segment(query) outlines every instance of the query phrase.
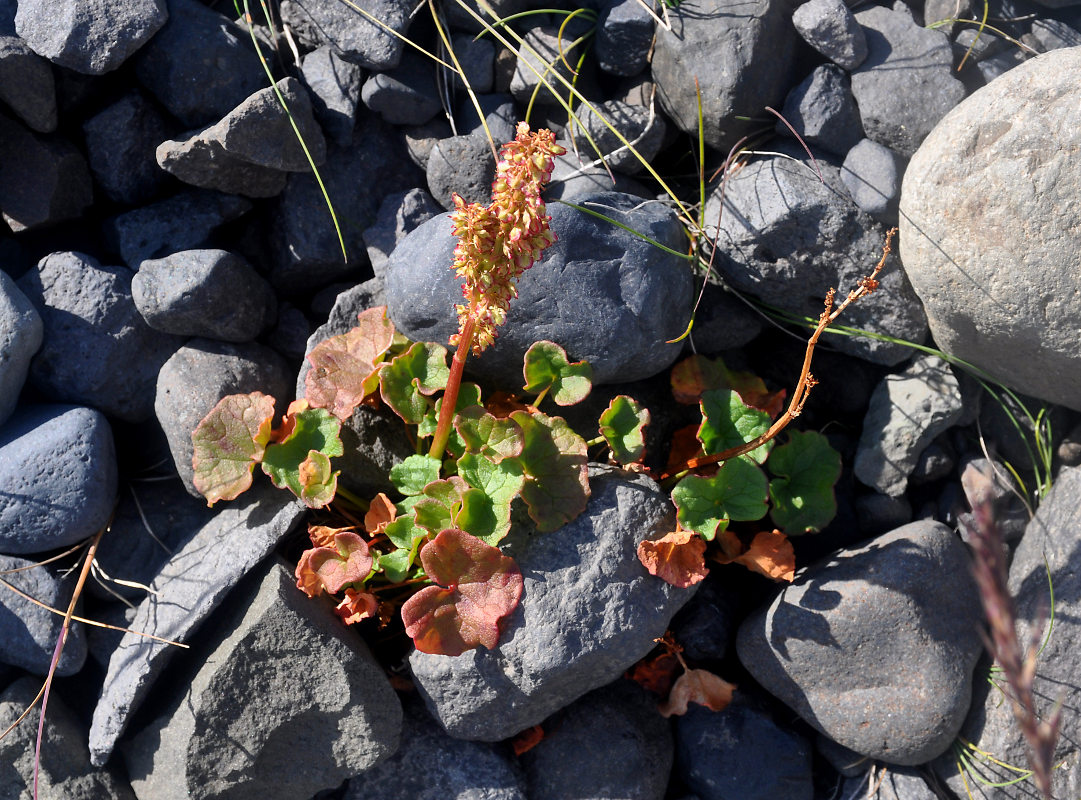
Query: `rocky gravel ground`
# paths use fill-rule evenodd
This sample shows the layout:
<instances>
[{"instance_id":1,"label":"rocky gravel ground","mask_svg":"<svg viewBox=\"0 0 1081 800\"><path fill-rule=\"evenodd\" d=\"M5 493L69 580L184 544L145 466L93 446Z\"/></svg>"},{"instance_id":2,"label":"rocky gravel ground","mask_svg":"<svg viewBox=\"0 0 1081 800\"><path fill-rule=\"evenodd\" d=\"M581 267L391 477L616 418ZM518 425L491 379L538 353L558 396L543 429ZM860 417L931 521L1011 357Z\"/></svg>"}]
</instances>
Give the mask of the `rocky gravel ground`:
<instances>
[{"instance_id":1,"label":"rocky gravel ground","mask_svg":"<svg viewBox=\"0 0 1081 800\"><path fill-rule=\"evenodd\" d=\"M1054 797L1081 798L1081 272L1081 6L1074 0L934 0L846 6L842 0L685 0L662 7L633 0L593 0L568 22L553 12L518 17L511 27L532 50L518 58L454 2L435 3L494 139L505 142L527 111L566 145L546 197L558 243L526 275L496 348L470 364L476 381L518 389L523 351L542 337L593 363L598 403L620 392L639 397L654 415L649 441L657 454L684 419L667 392L670 366L690 351L716 357L791 391L802 361L805 331L778 323L776 314L817 316L830 286L846 291L876 263L889 227L901 229L878 290L841 320L872 335L824 337L813 370L819 382L796 426L825 433L844 459L834 522L796 541L797 578L780 586L734 565L715 565L703 584L682 590L650 577L634 555L640 541L673 529L674 509L653 479L595 463L588 512L557 532L513 544L527 587L498 647L453 657L416 653L373 624L343 627L329 606L300 594L291 571L309 512L264 482L238 500L208 509L193 487L191 430L222 395L261 390L285 403L304 392L305 353L379 304L409 338L444 342L455 329L450 193L486 203L495 162L464 84L400 38L446 55L427 10L404 0L360 2L382 29L338 0L286 0L272 4L275 28L238 20L232 4L181 0L0 0L0 576L0 730L9 726L42 686L61 621L25 597L65 609L75 581L63 561L35 567L111 523L78 614L191 645L187 651L129 633L74 624L58 668L40 747L42 800L465 798L735 800L1036 798L1035 789L999 763L1025 767L1024 744L983 650L982 615L966 542L965 471L997 467L996 517L1013 553L1009 577L1025 634L1041 620L1054 587L1054 629L1038 660L1037 697L1064 710ZM741 142L756 150L741 168L708 182L703 212L717 279L706 286L689 340L672 342L686 327L702 281L681 257L557 200L593 208L677 252L687 250L686 228L669 197L601 120L612 123L690 204L699 202L695 173L699 108L710 175ZM624 676L670 629L689 662L739 684L729 708L662 718L656 696ZM387 487L386 470L413 452L386 414L361 407L350 421L342 485L367 494ZM31 797L36 715L0 741L0 800ZM575 127L533 71L544 63L574 81L595 106ZM493 2L503 16L562 3ZM533 725L545 734L531 750L512 746ZM1045 410L1038 433L1019 410ZM608 158L591 162L590 137Z\"/></svg>"}]
</instances>

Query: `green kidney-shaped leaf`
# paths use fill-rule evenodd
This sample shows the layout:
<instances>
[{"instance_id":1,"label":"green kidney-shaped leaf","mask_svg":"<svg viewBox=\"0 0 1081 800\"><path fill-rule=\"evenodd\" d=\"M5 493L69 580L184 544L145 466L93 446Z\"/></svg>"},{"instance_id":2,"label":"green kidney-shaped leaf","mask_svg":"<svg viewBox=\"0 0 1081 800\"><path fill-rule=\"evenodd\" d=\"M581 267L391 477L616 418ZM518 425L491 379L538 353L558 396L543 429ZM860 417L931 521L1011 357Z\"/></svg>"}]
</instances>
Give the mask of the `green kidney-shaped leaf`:
<instances>
[{"instance_id":1,"label":"green kidney-shaped leaf","mask_svg":"<svg viewBox=\"0 0 1081 800\"><path fill-rule=\"evenodd\" d=\"M222 398L198 425L191 435L194 448L193 466L195 487L206 499L209 507L219 500L232 500L251 486L253 466L263 458L266 445L270 438L274 408L274 398L258 391L245 395L230 395Z\"/></svg>"},{"instance_id":2,"label":"green kidney-shaped leaf","mask_svg":"<svg viewBox=\"0 0 1081 800\"><path fill-rule=\"evenodd\" d=\"M758 466L742 457L725 461L713 477L686 476L673 488L672 499L677 508L677 517L683 528L694 531L707 540L712 540L717 533L726 529L730 520L754 521L762 518L766 514L768 489L766 476Z\"/></svg>"},{"instance_id":3,"label":"green kidney-shaped leaf","mask_svg":"<svg viewBox=\"0 0 1081 800\"><path fill-rule=\"evenodd\" d=\"M305 379L305 395L312 407L324 407L341 420L347 419L364 397L377 389L378 381L377 365L391 345L394 337L394 326L386 316L386 306L381 306L359 313L357 326L343 334L326 339L315 346L307 357L312 366Z\"/></svg>"},{"instance_id":4,"label":"green kidney-shaped leaf","mask_svg":"<svg viewBox=\"0 0 1081 800\"><path fill-rule=\"evenodd\" d=\"M599 418L599 431L609 446L616 461L622 464L631 464L641 459L645 450L644 430L650 421L649 411L632 398L624 395L617 395Z\"/></svg>"},{"instance_id":5,"label":"green kidney-shaped leaf","mask_svg":"<svg viewBox=\"0 0 1081 800\"><path fill-rule=\"evenodd\" d=\"M520 426L511 419L500 419L479 406L471 406L460 411L454 419L454 426L465 445L468 452L481 454L497 462L505 457L517 456L522 452L523 436Z\"/></svg>"},{"instance_id":6,"label":"green kidney-shaped leaf","mask_svg":"<svg viewBox=\"0 0 1081 800\"><path fill-rule=\"evenodd\" d=\"M290 432L281 441L267 445L261 467L277 488L288 488L311 508L320 508L332 499L338 472L329 472L329 458L342 455L344 451L340 436L340 422L324 408L309 408L289 415L284 426Z\"/></svg>"},{"instance_id":7,"label":"green kidney-shaped leaf","mask_svg":"<svg viewBox=\"0 0 1081 800\"><path fill-rule=\"evenodd\" d=\"M521 495L527 506L529 514L541 532L553 531L577 517L586 507L590 493L588 481L586 442L573 431L562 417L549 417L540 412L514 411L511 416L522 428L524 439L523 449L519 459L527 479L521 490Z\"/></svg>"},{"instance_id":8,"label":"green kidney-shaped leaf","mask_svg":"<svg viewBox=\"0 0 1081 800\"><path fill-rule=\"evenodd\" d=\"M416 342L405 352L386 362L379 372L379 381L381 397L406 423L419 424L433 404L426 398L445 387L449 376L449 369L446 364L447 349L440 345L427 342Z\"/></svg>"},{"instance_id":9,"label":"green kidney-shaped leaf","mask_svg":"<svg viewBox=\"0 0 1081 800\"><path fill-rule=\"evenodd\" d=\"M404 495L419 495L427 485L439 479L439 473L442 465L440 460L424 454L410 456L392 467L389 473L390 480L397 489Z\"/></svg>"},{"instance_id":10,"label":"green kidney-shaped leaf","mask_svg":"<svg viewBox=\"0 0 1081 800\"><path fill-rule=\"evenodd\" d=\"M416 524L428 530L433 536L447 528L454 527L454 519L462 503L462 496L469 488L464 480L457 476L452 476L448 479L436 480L426 485L422 491L422 497L414 504L413 508Z\"/></svg>"},{"instance_id":11,"label":"green kidney-shaped leaf","mask_svg":"<svg viewBox=\"0 0 1081 800\"><path fill-rule=\"evenodd\" d=\"M426 573L437 585L425 587L403 604L401 613L407 635L412 638L417 649L422 652L455 656L482 645L491 650L498 645L501 621L517 608L524 586L521 573L514 561L495 548L460 530L447 529L420 549L420 559Z\"/></svg>"},{"instance_id":12,"label":"green kidney-shaped leaf","mask_svg":"<svg viewBox=\"0 0 1081 800\"><path fill-rule=\"evenodd\" d=\"M509 533L512 501L521 493L525 480L521 462L515 458L505 458L497 463L479 454L466 453L458 462L458 473L472 489L464 494L461 508L456 518L457 526L492 545L496 544Z\"/></svg>"},{"instance_id":13,"label":"green kidney-shaped leaf","mask_svg":"<svg viewBox=\"0 0 1081 800\"><path fill-rule=\"evenodd\" d=\"M775 525L790 535L820 531L835 517L837 506L833 488L841 472L841 455L831 447L826 437L816 432L791 431L788 442L774 449L768 461L768 468L776 477L769 482L769 493L772 505L770 515Z\"/></svg>"},{"instance_id":14,"label":"green kidney-shaped leaf","mask_svg":"<svg viewBox=\"0 0 1081 800\"><path fill-rule=\"evenodd\" d=\"M400 583L407 579L413 560L413 552L408 548L401 548L380 555L375 564L376 569L382 572L390 583Z\"/></svg>"},{"instance_id":15,"label":"green kidney-shaped leaf","mask_svg":"<svg viewBox=\"0 0 1081 800\"><path fill-rule=\"evenodd\" d=\"M476 383L464 382L460 385L456 406L456 413L473 406L479 406L481 402L481 389ZM417 433L418 438L434 436L438 426L438 417L442 407L443 398L439 397L435 402L434 406L427 411L418 426ZM456 429L452 425L446 448L448 452L457 457L466 451L466 446Z\"/></svg>"},{"instance_id":16,"label":"green kidney-shaped leaf","mask_svg":"<svg viewBox=\"0 0 1081 800\"><path fill-rule=\"evenodd\" d=\"M592 367L585 361L570 363L565 350L559 345L549 341L541 341L533 344L525 354L523 372L526 384L523 388L528 393L537 395L549 390L553 399L560 406L573 405L585 399L592 389Z\"/></svg>"},{"instance_id":17,"label":"green kidney-shaped leaf","mask_svg":"<svg viewBox=\"0 0 1081 800\"><path fill-rule=\"evenodd\" d=\"M706 455L713 455L749 442L768 431L771 425L770 414L744 404L737 392L730 389L716 389L703 392L700 402L703 420L698 432L698 438ZM747 454L754 462L762 464L766 459L772 446L771 440Z\"/></svg>"}]
</instances>

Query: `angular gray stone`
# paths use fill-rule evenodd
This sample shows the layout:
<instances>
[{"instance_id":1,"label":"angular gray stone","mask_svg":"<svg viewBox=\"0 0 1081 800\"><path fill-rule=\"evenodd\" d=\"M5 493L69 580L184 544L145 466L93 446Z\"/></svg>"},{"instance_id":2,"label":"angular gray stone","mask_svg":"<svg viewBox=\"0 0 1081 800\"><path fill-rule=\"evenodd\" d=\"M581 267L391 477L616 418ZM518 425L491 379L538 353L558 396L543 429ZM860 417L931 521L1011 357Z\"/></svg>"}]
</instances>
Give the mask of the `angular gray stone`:
<instances>
[{"instance_id":1,"label":"angular gray stone","mask_svg":"<svg viewBox=\"0 0 1081 800\"><path fill-rule=\"evenodd\" d=\"M967 489L972 485L970 481L988 473L992 478L989 489L989 498L994 518L1004 542L1013 545L1020 540L1030 520L1029 512L1017 493L1013 477L1001 463L980 457L971 459L960 469L962 486ZM975 522L970 512L962 512L957 519L958 527L963 539L969 541L969 528ZM969 505L971 508L973 498L969 497Z\"/></svg>"},{"instance_id":2,"label":"angular gray stone","mask_svg":"<svg viewBox=\"0 0 1081 800\"><path fill-rule=\"evenodd\" d=\"M183 250L192 249L206 244L207 240L218 227L247 213L252 207L250 201L240 197L203 190L190 190L152 204L121 214L106 221L103 226L106 240L114 251L119 252L125 264L135 270L146 259L162 257Z\"/></svg>"},{"instance_id":3,"label":"angular gray stone","mask_svg":"<svg viewBox=\"0 0 1081 800\"><path fill-rule=\"evenodd\" d=\"M859 480L885 494L897 497L903 495L920 454L931 441L958 421L963 412L959 385L948 364L935 356L921 355L901 373L886 376L875 389L864 421L853 471Z\"/></svg>"},{"instance_id":4,"label":"angular gray stone","mask_svg":"<svg viewBox=\"0 0 1081 800\"><path fill-rule=\"evenodd\" d=\"M79 217L93 201L90 175L84 158L70 142L55 135L44 137L33 134L19 123L5 116L0 116L0 217L14 233L44 227Z\"/></svg>"},{"instance_id":5,"label":"angular gray stone","mask_svg":"<svg viewBox=\"0 0 1081 800\"><path fill-rule=\"evenodd\" d=\"M134 423L152 416L152 389L159 368L179 346L181 339L150 329L139 314L131 297L132 271L122 266L103 266L91 257L75 252L57 252L42 258L37 267L21 277L17 283L39 312L44 324L44 342L31 363L30 379L34 386L53 400L94 406L109 415Z\"/></svg>"},{"instance_id":6,"label":"angular gray stone","mask_svg":"<svg viewBox=\"0 0 1081 800\"><path fill-rule=\"evenodd\" d=\"M732 703L721 712L713 712L702 706L691 704L687 713L676 720L677 758L678 772L699 800L810 800L814 795L812 776L812 745L804 736L780 724L758 703L737 690Z\"/></svg>"},{"instance_id":7,"label":"angular gray stone","mask_svg":"<svg viewBox=\"0 0 1081 800\"><path fill-rule=\"evenodd\" d=\"M59 65L80 73L98 75L114 70L143 45L165 24L168 14L164 0L129 0L123 3L114 3L107 0L19 0L15 23L17 33L35 52Z\"/></svg>"},{"instance_id":8,"label":"angular gray stone","mask_svg":"<svg viewBox=\"0 0 1081 800\"><path fill-rule=\"evenodd\" d=\"M713 265L732 287L788 311L817 318L827 291L835 287L840 298L855 288L859 279L869 274L881 256L886 231L853 205L841 180L839 168L820 154L816 159L817 169L803 155L795 160L775 155L754 161L730 177L724 190L725 210L720 214L720 185L715 188L707 202L705 217L711 238L716 232L716 221L720 215L719 251ZM890 260L880 275L880 289L846 309L843 324L918 343L926 337L927 324L922 307L896 260ZM912 355L908 347L859 337L834 337L829 344L839 350L879 364L896 364ZM796 144L785 151L793 155L802 152Z\"/></svg>"},{"instance_id":9,"label":"angular gray stone","mask_svg":"<svg viewBox=\"0 0 1081 800\"><path fill-rule=\"evenodd\" d=\"M348 146L352 138L360 96L363 73L361 67L343 59L329 46L324 46L306 54L302 66L302 80L310 92L314 114L328 138L340 146Z\"/></svg>"},{"instance_id":10,"label":"angular gray stone","mask_svg":"<svg viewBox=\"0 0 1081 800\"><path fill-rule=\"evenodd\" d=\"M682 131L698 136L698 101L695 78L700 86L705 140L707 144L725 153L743 136L753 131L760 123L739 117L759 117L764 106L779 107L791 85L790 74L797 49L798 37L790 22L795 0L758 0L733 6L725 0L685 0L667 11L673 30L658 29L652 64L652 73L661 106Z\"/></svg>"},{"instance_id":11,"label":"angular gray stone","mask_svg":"<svg viewBox=\"0 0 1081 800\"><path fill-rule=\"evenodd\" d=\"M496 50L494 44L488 39L476 39L472 36L457 34L450 39L456 56L465 75L465 81L458 73L453 74L454 86L464 89L467 84L477 95L492 91L495 54Z\"/></svg>"},{"instance_id":12,"label":"angular gray stone","mask_svg":"<svg viewBox=\"0 0 1081 800\"><path fill-rule=\"evenodd\" d=\"M289 493L272 487L269 483L260 483L218 512L163 568L151 586L154 591L138 606L131 630L183 642L190 641L193 633L248 571L266 557L303 517L305 507ZM126 633L110 658L102 691L93 715L88 743L93 764L104 765L136 710L177 651L176 647L132 633Z\"/></svg>"},{"instance_id":13,"label":"angular gray stone","mask_svg":"<svg viewBox=\"0 0 1081 800\"><path fill-rule=\"evenodd\" d=\"M121 747L133 786L140 797L168 800L249 797L283 800L310 796L380 762L397 749L402 723L401 705L384 672L362 640L344 627L328 605L308 598L298 590L290 569L281 560L271 560L240 587L214 622L211 640L198 643L203 654L196 673L157 718Z\"/></svg>"},{"instance_id":14,"label":"angular gray stone","mask_svg":"<svg viewBox=\"0 0 1081 800\"><path fill-rule=\"evenodd\" d=\"M575 129L575 140L584 159L591 160L599 158L588 138L591 137L612 170L628 174L635 174L644 170L643 160L647 163L651 162L661 148L667 129L662 117L653 107L635 106L617 99L594 104L601 116L588 109L580 110L577 116L582 126ZM639 155L632 153L602 121L602 118L615 127L626 140L633 146Z\"/></svg>"},{"instance_id":15,"label":"angular gray stone","mask_svg":"<svg viewBox=\"0 0 1081 800\"><path fill-rule=\"evenodd\" d=\"M163 258L144 261L132 280L132 300L149 326L163 332L187 336L198 336L225 341L240 342L253 340L274 317L277 300L270 286L244 258L223 250L186 250Z\"/></svg>"},{"instance_id":16,"label":"angular gray stone","mask_svg":"<svg viewBox=\"0 0 1081 800\"><path fill-rule=\"evenodd\" d=\"M0 269L0 428L9 419L14 410L26 378L31 360L43 342L43 326L42 319L31 303L8 274Z\"/></svg>"},{"instance_id":17,"label":"angular gray stone","mask_svg":"<svg viewBox=\"0 0 1081 800\"><path fill-rule=\"evenodd\" d=\"M657 712L656 697L630 681L621 680L590 693L545 721L545 736L539 743L519 757L525 773L528 796L532 800L583 800L587 798L626 798L630 800L661 800L665 795L674 756L674 743L668 722Z\"/></svg>"},{"instance_id":18,"label":"angular gray stone","mask_svg":"<svg viewBox=\"0 0 1081 800\"><path fill-rule=\"evenodd\" d=\"M411 50L403 54L400 63L393 69L371 75L364 83L361 90L361 99L367 108L381 115L385 121L393 125L419 125L428 121L440 110L441 104L435 76L436 66L426 57Z\"/></svg>"},{"instance_id":19,"label":"angular gray stone","mask_svg":"<svg viewBox=\"0 0 1081 800\"><path fill-rule=\"evenodd\" d=\"M591 690L612 682L654 646L654 639L662 634L674 613L692 596L694 589L678 589L648 574L635 555L640 541L659 536L673 524L674 512L664 492L650 479L603 467L591 471L592 496L587 512L555 532L533 536L512 551L525 580L522 601L503 626L499 644L494 650L478 649L459 657L413 653L409 660L415 683L431 712L453 737L496 742L539 722Z\"/></svg>"},{"instance_id":20,"label":"angular gray stone","mask_svg":"<svg viewBox=\"0 0 1081 800\"><path fill-rule=\"evenodd\" d=\"M496 170L496 160L487 139L481 134L470 134L450 137L438 140L431 149L427 162L426 173L426 185L433 198L446 210L454 209L453 194L457 193L467 202L475 202L487 206L491 198L491 186Z\"/></svg>"},{"instance_id":21,"label":"angular gray stone","mask_svg":"<svg viewBox=\"0 0 1081 800\"><path fill-rule=\"evenodd\" d=\"M397 192L386 197L380 207L374 224L363 232L363 237L367 253L374 272L378 277L384 273L390 256L400 240L422 223L442 213L443 209L439 206L428 192L420 187L403 192Z\"/></svg>"},{"instance_id":22,"label":"angular gray stone","mask_svg":"<svg viewBox=\"0 0 1081 800\"><path fill-rule=\"evenodd\" d=\"M116 497L118 477L112 429L103 415L93 409L61 405L31 405L19 409L0 429L0 552L11 554L37 553L72 545L94 534L108 522Z\"/></svg>"},{"instance_id":23,"label":"angular gray stone","mask_svg":"<svg viewBox=\"0 0 1081 800\"><path fill-rule=\"evenodd\" d=\"M841 172L841 179L856 204L865 212L884 224L892 226L897 224L902 180L906 164L904 156L867 138L861 140L846 153Z\"/></svg>"},{"instance_id":24,"label":"angular gray stone","mask_svg":"<svg viewBox=\"0 0 1081 800\"><path fill-rule=\"evenodd\" d=\"M953 75L953 55L948 39L942 32L918 26L909 15L878 6L872 6L856 12L856 19L865 31L869 55L851 74L852 92L856 100L867 137L907 156L911 155L939 120L965 97L964 85Z\"/></svg>"},{"instance_id":25,"label":"angular gray stone","mask_svg":"<svg viewBox=\"0 0 1081 800\"><path fill-rule=\"evenodd\" d=\"M516 101L524 108L536 94L533 103L540 106L560 107L556 96L568 99L569 93L565 84L555 76L560 75L568 84L575 78L568 65L577 63L582 53L583 43L572 46L577 38L573 23L560 37L560 25L541 25L532 27L525 33L523 46L519 50L510 90ZM548 86L540 83L542 74Z\"/></svg>"},{"instance_id":26,"label":"angular gray stone","mask_svg":"<svg viewBox=\"0 0 1081 800\"><path fill-rule=\"evenodd\" d=\"M50 697L41 740L40 759L36 759L37 727L35 716L31 715L0 741L0 786L4 798L19 799L32 797L35 763L39 763L39 800L137 800L132 789L116 770L95 769L90 763L84 748L77 744L85 739L85 726L74 712L69 709L60 695L54 692ZM14 682L0 694L0 730L6 730L31 704L41 687L40 681L26 677Z\"/></svg>"},{"instance_id":27,"label":"angular gray stone","mask_svg":"<svg viewBox=\"0 0 1081 800\"><path fill-rule=\"evenodd\" d=\"M54 131L58 124L55 82L51 67L47 61L32 51L26 43L17 37L0 34L0 102L4 103L29 127L36 132L47 133Z\"/></svg>"},{"instance_id":28,"label":"angular gray stone","mask_svg":"<svg viewBox=\"0 0 1081 800\"><path fill-rule=\"evenodd\" d=\"M847 76L837 65L827 64L818 67L788 94L781 112L785 120L806 143L843 157L862 137L860 114L851 93ZM778 119L774 130L783 135L792 136L792 130Z\"/></svg>"},{"instance_id":29,"label":"angular gray stone","mask_svg":"<svg viewBox=\"0 0 1081 800\"><path fill-rule=\"evenodd\" d=\"M383 71L391 69L399 63L404 47L403 39L388 32L387 27L397 34L405 34L410 24L410 13L413 7L409 0L367 0L363 7L367 14L379 20L379 24L337 0L286 0L281 7L281 17L303 44L313 48L329 44L345 59L372 70Z\"/></svg>"},{"instance_id":30,"label":"angular gray stone","mask_svg":"<svg viewBox=\"0 0 1081 800\"><path fill-rule=\"evenodd\" d=\"M1059 701L1062 705L1061 734L1052 761L1063 765L1053 770L1053 797L1081 797L1081 763L1076 732L1081 728L1081 621L1081 553L1077 533L1081 520L1081 508L1076 501L1081 491L1081 468L1062 468L1050 493L1045 497L1012 557L1008 587L1017 609L1019 640L1027 649L1036 625L1042 621L1044 634L1050 605L1048 569L1054 593L1054 626L1038 656L1034 687L1038 714L1045 719ZM960 735L1001 762L1027 768L1026 745L1008 702L1002 702L1002 694L984 681ZM1038 794L1031 782L1000 789L985 787L968 777L968 784L977 800L1005 800ZM954 758L942 758L933 767L958 796L965 796ZM992 782L1011 780L1003 776L1016 774L992 763L980 762L979 771Z\"/></svg>"},{"instance_id":31,"label":"angular gray stone","mask_svg":"<svg viewBox=\"0 0 1081 800\"><path fill-rule=\"evenodd\" d=\"M1081 350L1076 346L1081 325L1081 272L1068 268L1081 248L1081 216L1060 213L1073 205L1081 189L1081 164L1069 154L1081 145L1081 85L1070 77L1081 68L1081 48L1066 48L1040 55L981 89L942 120L909 163L901 193L900 252L911 284L923 302L938 347L983 369L1001 383L1042 399L1081 411Z\"/></svg>"},{"instance_id":32,"label":"angular gray stone","mask_svg":"<svg viewBox=\"0 0 1081 800\"><path fill-rule=\"evenodd\" d=\"M771 604L747 617L736 636L740 661L761 685L826 736L859 754L891 764L918 765L933 759L948 748L959 731L972 699L973 671L983 646L980 634L982 611L965 547L950 529L937 522L922 521L909 524L802 570Z\"/></svg>"},{"instance_id":33,"label":"angular gray stone","mask_svg":"<svg viewBox=\"0 0 1081 800\"><path fill-rule=\"evenodd\" d=\"M1038 42L1041 52L1046 52L1055 49L1066 47L1076 47L1081 45L1081 32L1075 27L1056 19L1034 19L1032 25L1031 36Z\"/></svg>"},{"instance_id":34,"label":"angular gray stone","mask_svg":"<svg viewBox=\"0 0 1081 800\"><path fill-rule=\"evenodd\" d=\"M400 747L388 760L353 777L348 783L343 800L443 800L450 797L483 800L526 800L520 772L507 749L501 746L452 738L440 729L418 700L414 699L407 703Z\"/></svg>"},{"instance_id":35,"label":"angular gray stone","mask_svg":"<svg viewBox=\"0 0 1081 800\"><path fill-rule=\"evenodd\" d=\"M298 80L290 77L253 94L214 125L192 132L182 141L169 140L156 147L156 162L165 170L185 182L199 187L255 197L272 197L284 190L287 172L308 172L311 167L293 128L294 122L315 164L320 165L326 160L326 145L321 130L315 121L309 95ZM288 109L282 107L278 92Z\"/></svg>"},{"instance_id":36,"label":"angular gray stone","mask_svg":"<svg viewBox=\"0 0 1081 800\"><path fill-rule=\"evenodd\" d=\"M6 586L0 595L0 661L15 666L42 677L48 675L63 622L63 618L13 592ZM50 566L36 566L34 561L17 557L0 555L0 572L7 583L38 601L56 609L66 610L77 582L74 573L61 578ZM82 623L73 622L66 637L64 650L57 664L55 673L59 678L74 675L82 669L87 655L86 631Z\"/></svg>"},{"instance_id":37,"label":"angular gray stone","mask_svg":"<svg viewBox=\"0 0 1081 800\"><path fill-rule=\"evenodd\" d=\"M197 0L167 0L169 20L135 59L137 78L186 128L194 128L216 122L250 95L265 86L267 78L246 27L237 24ZM273 58L268 48L266 55Z\"/></svg>"},{"instance_id":38,"label":"angular gray stone","mask_svg":"<svg viewBox=\"0 0 1081 800\"><path fill-rule=\"evenodd\" d=\"M614 0L605 3L597 22L595 48L594 52L600 69L611 74L625 77L637 75L646 68L654 34L655 22L653 17L642 4L634 0Z\"/></svg>"},{"instance_id":39,"label":"angular gray stone","mask_svg":"<svg viewBox=\"0 0 1081 800\"><path fill-rule=\"evenodd\" d=\"M112 201L128 205L137 205L150 199L162 189L168 177L158 166L153 155L158 144L175 134L174 124L167 122L163 114L138 90L128 93L87 120L82 126L90 169L97 184Z\"/></svg>"},{"instance_id":40,"label":"angular gray stone","mask_svg":"<svg viewBox=\"0 0 1081 800\"><path fill-rule=\"evenodd\" d=\"M652 376L672 364L682 345L665 343L685 330L693 300L691 272L686 262L617 227L566 206L555 204L546 207L558 239L518 281L519 297L511 302L506 321L494 346L468 362L467 369L504 387L521 388L523 355L532 343L544 338L561 344L574 360L585 359L592 364L594 385L635 380ZM423 224L401 242L392 255L386 272L388 312L398 329L413 340L444 342L458 329L454 305L461 298L460 284L450 266L456 241L447 215L441 215ZM671 248L683 248L686 237L675 215L662 204L612 192L596 194L579 201Z\"/></svg>"},{"instance_id":41,"label":"angular gray stone","mask_svg":"<svg viewBox=\"0 0 1081 800\"><path fill-rule=\"evenodd\" d=\"M231 394L245 394L256 390L276 398L278 415L284 414L291 392L291 381L288 368L283 359L270 349L254 342L235 344L202 339L192 339L172 355L159 371L153 405L158 421L166 435L177 471L191 495L200 496L193 483L192 459L194 454L191 433L222 397Z\"/></svg>"},{"instance_id":42,"label":"angular gray stone","mask_svg":"<svg viewBox=\"0 0 1081 800\"><path fill-rule=\"evenodd\" d=\"M863 30L843 0L808 0L796 9L792 17L793 26L804 40L824 56L846 70L856 69L866 58L868 53L866 37Z\"/></svg>"}]
</instances>

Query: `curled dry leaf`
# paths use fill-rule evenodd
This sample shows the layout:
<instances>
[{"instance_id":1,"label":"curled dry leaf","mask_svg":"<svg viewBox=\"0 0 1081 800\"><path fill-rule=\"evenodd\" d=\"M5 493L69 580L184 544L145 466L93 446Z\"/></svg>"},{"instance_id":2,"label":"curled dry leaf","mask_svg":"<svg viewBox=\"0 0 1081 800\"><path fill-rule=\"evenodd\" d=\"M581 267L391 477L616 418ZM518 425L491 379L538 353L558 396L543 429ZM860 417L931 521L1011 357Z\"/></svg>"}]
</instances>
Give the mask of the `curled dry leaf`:
<instances>
[{"instance_id":1,"label":"curled dry leaf","mask_svg":"<svg viewBox=\"0 0 1081 800\"><path fill-rule=\"evenodd\" d=\"M363 521L364 526L368 533L373 536L382 533L386 526L396 518L397 512L394 504L384 493L380 492L372 500Z\"/></svg>"},{"instance_id":2,"label":"curled dry leaf","mask_svg":"<svg viewBox=\"0 0 1081 800\"><path fill-rule=\"evenodd\" d=\"M366 592L359 592L347 587L344 592L345 598L335 607L335 612L347 625L354 624L364 619L374 617L378 609L378 600L373 594Z\"/></svg>"},{"instance_id":3,"label":"curled dry leaf","mask_svg":"<svg viewBox=\"0 0 1081 800\"><path fill-rule=\"evenodd\" d=\"M706 543L701 537L691 531L687 531L677 527L676 531L669 533L657 540L645 540L639 544L637 554L640 561L649 572L670 584L682 588L686 588L703 580L708 573L704 558Z\"/></svg>"},{"instance_id":4,"label":"curled dry leaf","mask_svg":"<svg viewBox=\"0 0 1081 800\"><path fill-rule=\"evenodd\" d=\"M738 563L771 579L792 582L795 574L795 557L793 547L784 533L776 529L772 531L763 531L756 534L748 547L744 548L738 537L728 531L719 537L723 552L711 554L712 558L720 563Z\"/></svg>"},{"instance_id":5,"label":"curled dry leaf","mask_svg":"<svg viewBox=\"0 0 1081 800\"><path fill-rule=\"evenodd\" d=\"M511 743L512 748L516 756L520 756L533 748L542 741L545 735L543 728L539 725L535 725L518 733L513 739Z\"/></svg>"},{"instance_id":6,"label":"curled dry leaf","mask_svg":"<svg viewBox=\"0 0 1081 800\"><path fill-rule=\"evenodd\" d=\"M731 702L733 693L737 686L706 670L698 669L687 669L675 682L666 702L660 705L658 709L662 716L682 715L687 712L689 703L693 702L706 707L713 711L721 711Z\"/></svg>"},{"instance_id":7,"label":"curled dry leaf","mask_svg":"<svg viewBox=\"0 0 1081 800\"><path fill-rule=\"evenodd\" d=\"M365 541L354 532L343 531L334 534L334 546L313 548L304 552L296 568L297 586L311 598L325 590L331 594L336 594L349 584L364 580L370 573L374 560Z\"/></svg>"}]
</instances>

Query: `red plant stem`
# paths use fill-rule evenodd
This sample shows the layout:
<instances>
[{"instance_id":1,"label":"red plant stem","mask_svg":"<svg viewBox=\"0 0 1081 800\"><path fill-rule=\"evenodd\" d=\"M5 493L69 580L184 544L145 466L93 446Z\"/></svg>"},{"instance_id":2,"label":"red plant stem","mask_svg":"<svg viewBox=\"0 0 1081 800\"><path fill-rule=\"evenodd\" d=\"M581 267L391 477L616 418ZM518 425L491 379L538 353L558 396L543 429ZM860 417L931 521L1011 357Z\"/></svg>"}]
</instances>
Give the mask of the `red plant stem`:
<instances>
[{"instance_id":1,"label":"red plant stem","mask_svg":"<svg viewBox=\"0 0 1081 800\"><path fill-rule=\"evenodd\" d=\"M448 441L466 360L472 348L475 328L475 317L470 313L463 325L457 349L453 357L447 385L443 395L437 427L429 454L433 458L442 459Z\"/></svg>"}]
</instances>

